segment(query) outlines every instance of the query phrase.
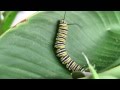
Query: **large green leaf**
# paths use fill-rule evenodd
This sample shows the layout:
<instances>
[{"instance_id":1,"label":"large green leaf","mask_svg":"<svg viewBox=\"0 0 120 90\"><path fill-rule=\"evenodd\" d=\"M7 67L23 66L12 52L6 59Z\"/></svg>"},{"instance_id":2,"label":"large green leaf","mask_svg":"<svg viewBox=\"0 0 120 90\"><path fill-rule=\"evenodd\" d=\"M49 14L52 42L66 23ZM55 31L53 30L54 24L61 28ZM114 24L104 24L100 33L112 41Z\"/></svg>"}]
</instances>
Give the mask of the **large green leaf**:
<instances>
[{"instance_id":1,"label":"large green leaf","mask_svg":"<svg viewBox=\"0 0 120 90\"><path fill-rule=\"evenodd\" d=\"M53 47L57 29L57 24L58 20L63 19L64 15L64 11L60 11L56 12L44 12L34 15L25 22L22 24L17 25L15 28L12 28L5 33L0 37L0 78L72 78L69 71L62 65L58 59L55 54L54 47ZM120 57L120 12L104 12L78 11L68 11L65 20L70 24L73 23L77 23L74 25L69 25L69 31L67 40L66 47L72 59L76 61L78 64L83 65L87 65L87 64L83 56L82 57L82 52L86 53L86 55L89 59L92 64L95 64L95 69L97 69L97 72L101 74L111 69L120 64L119 55ZM120 75L119 71L117 74ZM111 71L111 73L115 73L113 72Z\"/></svg>"}]
</instances>

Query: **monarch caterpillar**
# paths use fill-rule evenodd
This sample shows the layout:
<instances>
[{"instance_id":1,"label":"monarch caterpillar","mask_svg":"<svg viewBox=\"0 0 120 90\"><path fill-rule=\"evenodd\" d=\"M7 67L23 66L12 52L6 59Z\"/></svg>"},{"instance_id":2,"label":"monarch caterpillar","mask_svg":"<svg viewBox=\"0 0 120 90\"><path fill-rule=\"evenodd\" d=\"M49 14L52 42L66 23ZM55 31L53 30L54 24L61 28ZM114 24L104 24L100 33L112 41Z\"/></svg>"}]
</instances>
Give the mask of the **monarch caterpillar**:
<instances>
[{"instance_id":1,"label":"monarch caterpillar","mask_svg":"<svg viewBox=\"0 0 120 90\"><path fill-rule=\"evenodd\" d=\"M65 11L64 18L64 19L60 20L59 23L58 33L57 33L55 45L54 47L56 48L56 53L58 57L59 57L61 62L62 62L62 64L66 65L66 68L69 68L67 69L73 72L76 71L81 71L82 73L85 69L79 65L73 60L71 58L68 54L67 49L66 51L65 45L67 37L68 29L68 25L66 21L65 22L65 16L66 12Z\"/></svg>"}]
</instances>

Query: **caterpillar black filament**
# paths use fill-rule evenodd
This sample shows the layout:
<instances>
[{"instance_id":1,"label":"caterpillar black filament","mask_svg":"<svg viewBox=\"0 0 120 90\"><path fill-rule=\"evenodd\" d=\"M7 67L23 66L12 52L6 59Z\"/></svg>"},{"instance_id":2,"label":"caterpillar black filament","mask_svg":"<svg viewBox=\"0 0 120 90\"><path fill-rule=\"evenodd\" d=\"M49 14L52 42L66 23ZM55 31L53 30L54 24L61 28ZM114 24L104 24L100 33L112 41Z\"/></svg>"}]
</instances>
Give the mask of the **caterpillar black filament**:
<instances>
[{"instance_id":1,"label":"caterpillar black filament","mask_svg":"<svg viewBox=\"0 0 120 90\"><path fill-rule=\"evenodd\" d=\"M59 25L59 27L56 39L55 46L53 46L57 49L56 52L57 56L59 57L62 63L63 64L67 66L65 67L69 69L69 70L74 72L75 71L81 71L81 72L85 70L84 68L79 65L73 60L71 58L68 54L67 49L66 51L65 45L67 37L68 30L68 26L67 22L63 19L64 20L60 20Z\"/></svg>"}]
</instances>

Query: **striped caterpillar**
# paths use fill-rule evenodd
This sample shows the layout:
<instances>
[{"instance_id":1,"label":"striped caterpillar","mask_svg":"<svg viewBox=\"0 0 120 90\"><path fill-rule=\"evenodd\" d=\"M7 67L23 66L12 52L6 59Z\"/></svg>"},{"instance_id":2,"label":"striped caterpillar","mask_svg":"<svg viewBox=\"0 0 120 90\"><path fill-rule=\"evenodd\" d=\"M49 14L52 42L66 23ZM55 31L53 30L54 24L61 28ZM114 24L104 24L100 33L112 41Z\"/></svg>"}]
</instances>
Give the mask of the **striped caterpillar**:
<instances>
[{"instance_id":1,"label":"striped caterpillar","mask_svg":"<svg viewBox=\"0 0 120 90\"><path fill-rule=\"evenodd\" d=\"M68 53L65 47L66 43L67 36L68 30L68 25L66 21L65 22L65 17L64 15L64 19L60 20L59 23L58 33L57 33L55 45L54 48L55 46L56 50L57 57L59 57L61 62L62 62L62 64L66 65L66 68L69 68L67 69L73 72L78 71L82 72L86 70L85 69L79 65L73 60L71 58L68 54Z\"/></svg>"}]
</instances>

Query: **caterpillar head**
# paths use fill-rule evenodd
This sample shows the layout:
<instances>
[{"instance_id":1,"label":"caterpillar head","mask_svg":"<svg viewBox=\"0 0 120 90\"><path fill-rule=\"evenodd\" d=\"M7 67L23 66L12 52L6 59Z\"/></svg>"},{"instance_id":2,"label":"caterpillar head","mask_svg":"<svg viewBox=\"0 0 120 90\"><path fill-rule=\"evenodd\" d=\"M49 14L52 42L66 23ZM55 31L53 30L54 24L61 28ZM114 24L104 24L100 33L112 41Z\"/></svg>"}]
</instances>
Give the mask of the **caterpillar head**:
<instances>
[{"instance_id":1,"label":"caterpillar head","mask_svg":"<svg viewBox=\"0 0 120 90\"><path fill-rule=\"evenodd\" d=\"M61 21L60 19L59 26L60 29L64 29L68 30L68 26L67 22L63 19Z\"/></svg>"},{"instance_id":2,"label":"caterpillar head","mask_svg":"<svg viewBox=\"0 0 120 90\"><path fill-rule=\"evenodd\" d=\"M63 18L61 21L60 19L60 24L67 24L67 23Z\"/></svg>"}]
</instances>

